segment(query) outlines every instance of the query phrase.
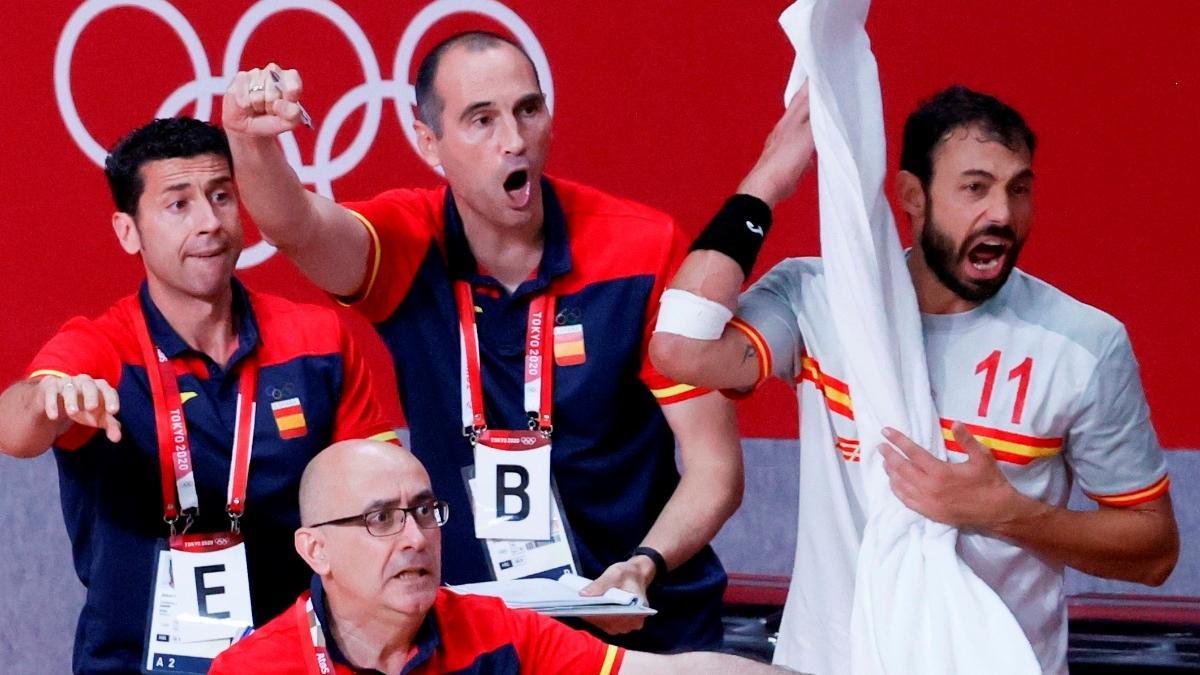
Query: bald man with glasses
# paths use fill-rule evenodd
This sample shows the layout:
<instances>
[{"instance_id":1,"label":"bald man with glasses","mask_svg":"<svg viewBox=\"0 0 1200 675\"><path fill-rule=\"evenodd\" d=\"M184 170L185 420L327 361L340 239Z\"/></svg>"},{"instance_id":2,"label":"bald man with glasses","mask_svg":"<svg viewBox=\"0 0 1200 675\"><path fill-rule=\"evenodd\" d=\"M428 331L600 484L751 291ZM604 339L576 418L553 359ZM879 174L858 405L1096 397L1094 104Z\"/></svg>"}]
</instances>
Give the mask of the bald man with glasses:
<instances>
[{"instance_id":1,"label":"bald man with glasses","mask_svg":"<svg viewBox=\"0 0 1200 675\"><path fill-rule=\"evenodd\" d=\"M437 673L548 672L610 675L689 670L690 674L780 672L777 668L724 654L698 652L665 656L625 650L529 610L510 610L497 598L457 594L441 586L441 527L450 519L449 506L434 496L426 470L410 452L394 445L365 440L336 443L316 456L305 469L300 488L301 527L295 533L295 549L315 573L311 586L290 609L219 656L209 673L351 673L365 670L386 673Z\"/></svg>"}]
</instances>

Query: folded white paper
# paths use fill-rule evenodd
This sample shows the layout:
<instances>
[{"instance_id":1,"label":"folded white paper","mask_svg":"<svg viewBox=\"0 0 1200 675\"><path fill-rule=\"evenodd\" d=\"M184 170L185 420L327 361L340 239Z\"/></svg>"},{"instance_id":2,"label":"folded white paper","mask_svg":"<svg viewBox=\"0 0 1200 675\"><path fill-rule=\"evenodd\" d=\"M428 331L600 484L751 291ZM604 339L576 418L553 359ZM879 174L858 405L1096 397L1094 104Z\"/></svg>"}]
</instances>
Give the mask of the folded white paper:
<instances>
[{"instance_id":1,"label":"folded white paper","mask_svg":"<svg viewBox=\"0 0 1200 675\"><path fill-rule=\"evenodd\" d=\"M568 573L558 579L534 578L455 585L447 585L448 590L461 594L487 595L501 598L508 607L515 609L529 609L552 616L631 615L655 615L656 610L643 605L635 594L616 588L610 588L603 595L591 597L579 595L579 591L592 582L588 578Z\"/></svg>"}]
</instances>

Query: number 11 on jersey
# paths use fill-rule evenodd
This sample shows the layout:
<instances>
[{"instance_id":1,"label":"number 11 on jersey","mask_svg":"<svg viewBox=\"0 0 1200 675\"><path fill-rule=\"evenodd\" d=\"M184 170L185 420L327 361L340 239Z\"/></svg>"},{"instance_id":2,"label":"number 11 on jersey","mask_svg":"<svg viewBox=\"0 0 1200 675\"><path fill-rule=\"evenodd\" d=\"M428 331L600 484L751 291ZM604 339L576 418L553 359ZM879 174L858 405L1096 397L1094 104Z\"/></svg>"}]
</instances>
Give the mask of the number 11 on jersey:
<instances>
[{"instance_id":1,"label":"number 11 on jersey","mask_svg":"<svg viewBox=\"0 0 1200 675\"><path fill-rule=\"evenodd\" d=\"M985 373L985 377L978 410L978 416L987 418L992 394L994 389L996 376L1000 368L1002 354L1000 350L993 350L987 357L977 364L975 374ZM1007 381L1018 380L1016 397L1011 420L1013 424L1020 424L1021 421L1033 365L1033 358L1027 356L1022 362L1008 372Z\"/></svg>"}]
</instances>

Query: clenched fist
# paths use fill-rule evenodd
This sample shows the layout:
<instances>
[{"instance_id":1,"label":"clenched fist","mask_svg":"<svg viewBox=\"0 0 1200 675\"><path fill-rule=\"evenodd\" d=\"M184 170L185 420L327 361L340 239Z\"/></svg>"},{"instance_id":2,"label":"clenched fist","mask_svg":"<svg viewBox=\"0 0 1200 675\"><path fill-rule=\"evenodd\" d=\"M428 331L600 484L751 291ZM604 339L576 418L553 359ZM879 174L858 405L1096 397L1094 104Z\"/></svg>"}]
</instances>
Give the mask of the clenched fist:
<instances>
[{"instance_id":1,"label":"clenched fist","mask_svg":"<svg viewBox=\"0 0 1200 675\"><path fill-rule=\"evenodd\" d=\"M264 137L272 137L294 129L301 124L311 127L311 120L299 101L303 90L301 78L296 70L284 70L273 62L264 67L237 72L223 97L222 124L227 133Z\"/></svg>"}]
</instances>

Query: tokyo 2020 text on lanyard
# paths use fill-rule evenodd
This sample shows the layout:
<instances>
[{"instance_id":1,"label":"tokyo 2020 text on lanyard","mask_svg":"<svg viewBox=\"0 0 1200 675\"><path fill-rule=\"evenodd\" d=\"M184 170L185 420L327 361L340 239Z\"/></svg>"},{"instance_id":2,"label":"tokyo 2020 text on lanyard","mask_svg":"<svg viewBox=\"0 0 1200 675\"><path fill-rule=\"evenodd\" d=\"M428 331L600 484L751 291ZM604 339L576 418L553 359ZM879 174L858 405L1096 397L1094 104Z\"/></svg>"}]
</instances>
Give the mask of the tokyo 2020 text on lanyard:
<instances>
[{"instance_id":1,"label":"tokyo 2020 text on lanyard","mask_svg":"<svg viewBox=\"0 0 1200 675\"><path fill-rule=\"evenodd\" d=\"M176 524L180 517L185 518L184 533L199 511L195 473L181 394L174 368L162 350L153 343L144 314L140 311L137 322L139 343L144 357L152 395L158 447L163 500L163 519L170 527L172 537L176 534ZM259 365L257 357L252 354L243 361L241 368L226 510L234 533L239 531L239 520L245 508L249 465L253 439Z\"/></svg>"},{"instance_id":2,"label":"tokyo 2020 text on lanyard","mask_svg":"<svg viewBox=\"0 0 1200 675\"><path fill-rule=\"evenodd\" d=\"M463 280L455 284L460 333L462 430L473 446L474 464L467 482L472 501L476 537L482 540L495 578L503 579L547 573L551 570L577 571L578 567L552 485L551 466L551 436L553 432L553 363L551 359L553 322L556 300L552 294L541 294L531 298L527 319L526 341L522 367L524 409L528 417L527 429L489 429L484 409L479 341L471 286Z\"/></svg>"},{"instance_id":3,"label":"tokyo 2020 text on lanyard","mask_svg":"<svg viewBox=\"0 0 1200 675\"><path fill-rule=\"evenodd\" d=\"M524 407L529 417L529 430L542 432L547 438L552 434L553 378L552 361L549 357L552 348L548 333L554 315L555 297L548 294L541 294L531 299L527 322L526 345L524 360ZM463 280L455 283L456 303L459 316L460 332L462 422L464 433L474 443L487 428L484 406L478 332L475 317L475 308L470 284Z\"/></svg>"}]
</instances>

